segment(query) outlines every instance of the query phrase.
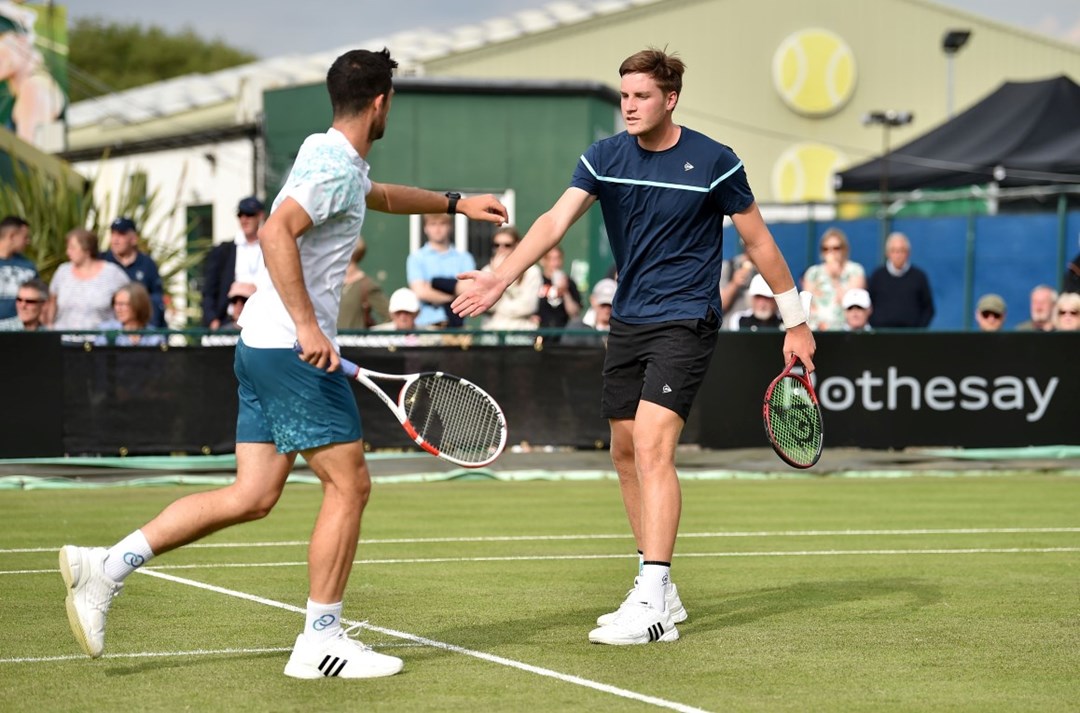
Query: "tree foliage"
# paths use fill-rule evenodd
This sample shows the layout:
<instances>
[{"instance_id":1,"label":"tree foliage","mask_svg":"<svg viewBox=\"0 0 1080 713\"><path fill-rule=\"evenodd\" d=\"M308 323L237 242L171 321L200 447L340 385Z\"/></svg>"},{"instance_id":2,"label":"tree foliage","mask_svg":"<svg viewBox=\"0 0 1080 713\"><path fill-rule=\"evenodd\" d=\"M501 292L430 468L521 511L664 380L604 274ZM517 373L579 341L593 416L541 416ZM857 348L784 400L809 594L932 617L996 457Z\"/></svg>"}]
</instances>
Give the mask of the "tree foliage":
<instances>
[{"instance_id":1,"label":"tree foliage","mask_svg":"<svg viewBox=\"0 0 1080 713\"><path fill-rule=\"evenodd\" d=\"M72 69L70 93L72 102L78 101L114 91L135 87L187 74L210 72L254 61L257 56L229 46L220 39L205 40L189 28L173 35L156 26L144 27L138 24L111 23L99 18L80 18L69 30L69 65Z\"/></svg>"}]
</instances>

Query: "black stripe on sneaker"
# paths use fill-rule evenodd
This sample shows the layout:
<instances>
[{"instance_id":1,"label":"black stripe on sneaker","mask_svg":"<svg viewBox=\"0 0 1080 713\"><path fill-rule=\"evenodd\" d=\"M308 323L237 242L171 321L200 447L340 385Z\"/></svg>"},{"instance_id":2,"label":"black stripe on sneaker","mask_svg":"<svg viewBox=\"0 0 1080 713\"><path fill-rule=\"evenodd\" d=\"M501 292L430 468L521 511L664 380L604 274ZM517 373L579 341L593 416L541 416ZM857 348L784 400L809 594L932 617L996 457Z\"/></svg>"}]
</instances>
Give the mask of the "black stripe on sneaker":
<instances>
[{"instance_id":1,"label":"black stripe on sneaker","mask_svg":"<svg viewBox=\"0 0 1080 713\"><path fill-rule=\"evenodd\" d=\"M340 665L329 675L335 677L339 675L347 663L347 660L341 658Z\"/></svg>"},{"instance_id":2,"label":"black stripe on sneaker","mask_svg":"<svg viewBox=\"0 0 1080 713\"><path fill-rule=\"evenodd\" d=\"M328 663L331 659L331 655L326 655L323 660L319 663L317 667L319 671L325 673L326 668Z\"/></svg>"}]
</instances>

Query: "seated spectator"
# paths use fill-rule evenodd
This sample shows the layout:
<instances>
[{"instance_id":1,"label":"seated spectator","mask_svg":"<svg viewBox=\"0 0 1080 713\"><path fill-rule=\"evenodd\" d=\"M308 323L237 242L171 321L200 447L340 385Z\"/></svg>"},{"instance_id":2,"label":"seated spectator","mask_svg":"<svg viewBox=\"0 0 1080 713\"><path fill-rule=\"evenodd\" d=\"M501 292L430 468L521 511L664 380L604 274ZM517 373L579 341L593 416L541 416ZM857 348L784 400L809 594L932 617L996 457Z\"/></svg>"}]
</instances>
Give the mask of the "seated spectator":
<instances>
[{"instance_id":1,"label":"seated spectator","mask_svg":"<svg viewBox=\"0 0 1080 713\"><path fill-rule=\"evenodd\" d=\"M561 342L565 345L578 346L606 345L612 310L612 304L617 288L617 284L615 280L608 278L603 278L596 283L590 294L590 310L580 318L572 320L566 325L566 330L593 330L596 334L565 334Z\"/></svg>"},{"instance_id":2,"label":"seated spectator","mask_svg":"<svg viewBox=\"0 0 1080 713\"><path fill-rule=\"evenodd\" d=\"M337 326L339 330L356 330L369 329L390 318L387 298L380 285L363 271L359 266L366 252L366 243L360 236L353 251L345 276L344 285L342 290L339 316Z\"/></svg>"},{"instance_id":3,"label":"seated spectator","mask_svg":"<svg viewBox=\"0 0 1080 713\"><path fill-rule=\"evenodd\" d=\"M102 258L119 266L125 271L130 281L135 281L143 284L151 298L152 310L150 326L157 328L165 326L164 292L161 278L155 261L148 255L139 251L138 246L140 238L135 224L130 218L120 217L113 221L110 227L110 249L103 254Z\"/></svg>"},{"instance_id":4,"label":"seated spectator","mask_svg":"<svg viewBox=\"0 0 1080 713\"><path fill-rule=\"evenodd\" d=\"M396 290L392 293L388 303L389 321L375 325L373 329L379 331L414 331L418 328L416 322L418 315L421 310L421 304L419 299L411 289L404 287Z\"/></svg>"},{"instance_id":5,"label":"seated spectator","mask_svg":"<svg viewBox=\"0 0 1080 713\"><path fill-rule=\"evenodd\" d=\"M865 271L861 265L849 260L850 246L845 234L837 228L828 228L823 235L820 244L822 262L811 266L806 270L802 282L802 289L809 291L813 295L808 322L813 330L842 330L845 323L841 297L851 288L866 288Z\"/></svg>"},{"instance_id":6,"label":"seated spectator","mask_svg":"<svg viewBox=\"0 0 1080 713\"><path fill-rule=\"evenodd\" d=\"M30 241L30 225L25 219L19 216L6 216L0 223L0 231L6 222L16 227L13 233L13 242L14 254L25 258Z\"/></svg>"},{"instance_id":7,"label":"seated spectator","mask_svg":"<svg viewBox=\"0 0 1080 713\"><path fill-rule=\"evenodd\" d=\"M860 288L849 289L844 295L842 301L845 312L845 331L854 332L868 332L873 331L869 323L874 312L872 305L870 292Z\"/></svg>"},{"instance_id":8,"label":"seated spectator","mask_svg":"<svg viewBox=\"0 0 1080 713\"><path fill-rule=\"evenodd\" d=\"M779 316L773 293L762 275L756 273L751 280L746 291L750 301L750 306L731 315L729 326L730 331L737 331L782 330L784 321Z\"/></svg>"},{"instance_id":9,"label":"seated spectator","mask_svg":"<svg viewBox=\"0 0 1080 713\"><path fill-rule=\"evenodd\" d=\"M254 283L236 281L231 286L228 292L229 307L227 312L228 316L228 321L221 325L221 330L240 331L239 320L243 309L247 302L257 289Z\"/></svg>"},{"instance_id":10,"label":"seated spectator","mask_svg":"<svg viewBox=\"0 0 1080 713\"><path fill-rule=\"evenodd\" d=\"M255 283L256 277L264 266L262 252L257 234L265 215L263 203L256 196L249 196L239 202L237 211L238 229L233 239L216 245L206 257L202 290L202 325L212 330L218 330L229 321L229 300L228 293L235 282Z\"/></svg>"},{"instance_id":11,"label":"seated spectator","mask_svg":"<svg viewBox=\"0 0 1080 713\"><path fill-rule=\"evenodd\" d=\"M928 278L924 272L910 262L910 242L904 234L895 231L888 237L885 249L887 262L872 273L868 281L867 290L873 305L871 323L876 328L928 328L935 312L933 298Z\"/></svg>"},{"instance_id":12,"label":"seated spectator","mask_svg":"<svg viewBox=\"0 0 1080 713\"><path fill-rule=\"evenodd\" d=\"M1006 313L1006 303L1000 295L991 293L982 296L978 301L975 316L979 331L988 332L1000 331L1004 324Z\"/></svg>"},{"instance_id":13,"label":"seated spectator","mask_svg":"<svg viewBox=\"0 0 1080 713\"><path fill-rule=\"evenodd\" d=\"M1072 292L1064 292L1058 298L1054 310L1053 327L1055 331L1080 331L1080 294Z\"/></svg>"},{"instance_id":14,"label":"seated spectator","mask_svg":"<svg viewBox=\"0 0 1080 713\"><path fill-rule=\"evenodd\" d=\"M22 232L25 222L21 218L9 217L0 221L0 320L17 319L16 296L21 285L39 275L34 263L18 253L17 249L19 242L18 235Z\"/></svg>"},{"instance_id":15,"label":"seated spectator","mask_svg":"<svg viewBox=\"0 0 1080 713\"><path fill-rule=\"evenodd\" d=\"M1020 324L1015 328L1019 331L1053 331L1055 304L1059 294L1051 287L1047 285L1039 285L1033 289L1030 295L1030 319Z\"/></svg>"},{"instance_id":16,"label":"seated spectator","mask_svg":"<svg viewBox=\"0 0 1080 713\"><path fill-rule=\"evenodd\" d=\"M564 261L564 254L561 246L554 246L541 259L542 284L538 296L537 319L540 328L563 328L572 319L576 318L581 311L582 299L577 286L563 271Z\"/></svg>"},{"instance_id":17,"label":"seated spectator","mask_svg":"<svg viewBox=\"0 0 1080 713\"><path fill-rule=\"evenodd\" d=\"M118 289L113 296L112 305L114 317L101 323L97 329L122 332L115 335L100 335L95 338L95 344L102 346L112 343L117 346L135 346L150 347L159 346L165 343L164 335L157 334L141 334L137 332L150 328L152 309L150 294L140 282L133 281Z\"/></svg>"},{"instance_id":18,"label":"seated spectator","mask_svg":"<svg viewBox=\"0 0 1080 713\"><path fill-rule=\"evenodd\" d=\"M421 301L411 289L405 287L395 290L388 301L389 321L375 325L371 330L372 334L347 335L338 335L338 343L344 346L383 347L392 349L397 347L420 346L433 346L441 344L443 337L453 336L428 333L426 328L417 324L417 318L421 310ZM385 334L385 332L409 332L398 334Z\"/></svg>"},{"instance_id":19,"label":"seated spectator","mask_svg":"<svg viewBox=\"0 0 1080 713\"><path fill-rule=\"evenodd\" d=\"M42 320L45 305L48 299L48 286L38 278L33 278L21 285L15 298L16 316L5 320L0 320L0 331L37 331L46 329Z\"/></svg>"},{"instance_id":20,"label":"seated spectator","mask_svg":"<svg viewBox=\"0 0 1080 713\"><path fill-rule=\"evenodd\" d=\"M722 309L725 315L733 314L750 308L750 300L747 290L750 282L757 273L756 266L743 254L739 254L730 260L722 261L719 286Z\"/></svg>"},{"instance_id":21,"label":"seated spectator","mask_svg":"<svg viewBox=\"0 0 1080 713\"><path fill-rule=\"evenodd\" d=\"M1080 254L1077 254L1068 265L1063 278L1062 293L1080 293Z\"/></svg>"},{"instance_id":22,"label":"seated spectator","mask_svg":"<svg viewBox=\"0 0 1080 713\"><path fill-rule=\"evenodd\" d=\"M112 298L116 291L131 281L125 271L113 263L100 259L97 235L85 229L77 228L67 233L67 255L70 261L60 265L54 274L50 286L50 299L46 307L46 321L55 331L95 330L103 322L113 317Z\"/></svg>"},{"instance_id":23,"label":"seated spectator","mask_svg":"<svg viewBox=\"0 0 1080 713\"><path fill-rule=\"evenodd\" d=\"M490 309L482 324L485 330L535 330L537 326L536 316L538 305L537 296L543 283L541 269L533 264L513 283L507 287L502 296ZM508 257L520 241L520 235L514 226L504 226L495 230L493 237L493 253L490 263L482 269L492 272Z\"/></svg>"},{"instance_id":24,"label":"seated spectator","mask_svg":"<svg viewBox=\"0 0 1080 713\"><path fill-rule=\"evenodd\" d=\"M451 238L453 217L447 214L428 214L423 216L423 229L426 241L422 247L408 256L406 266L408 285L421 301L421 309L417 322L420 326L442 328L447 327L456 328L463 325L463 320L449 309L457 290L457 274L475 270L475 260L471 254L459 251L452 245Z\"/></svg>"}]
</instances>

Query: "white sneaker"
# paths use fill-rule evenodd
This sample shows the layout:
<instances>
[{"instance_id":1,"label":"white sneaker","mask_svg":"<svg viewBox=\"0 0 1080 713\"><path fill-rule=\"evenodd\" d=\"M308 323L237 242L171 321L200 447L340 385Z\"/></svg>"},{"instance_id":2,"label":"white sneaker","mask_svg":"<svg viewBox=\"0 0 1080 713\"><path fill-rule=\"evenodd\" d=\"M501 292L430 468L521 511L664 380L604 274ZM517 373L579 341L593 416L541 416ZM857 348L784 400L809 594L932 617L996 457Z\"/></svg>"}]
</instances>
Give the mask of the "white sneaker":
<instances>
[{"instance_id":1,"label":"white sneaker","mask_svg":"<svg viewBox=\"0 0 1080 713\"><path fill-rule=\"evenodd\" d=\"M59 551L59 567L67 590L66 605L70 627L82 649L92 658L100 657L104 649L105 623L107 613L114 597L121 592L123 584L113 580L105 574L103 564L108 551L104 548L89 548L66 545Z\"/></svg>"},{"instance_id":2,"label":"white sneaker","mask_svg":"<svg viewBox=\"0 0 1080 713\"><path fill-rule=\"evenodd\" d=\"M642 602L630 602L620 607L620 613L614 622L590 631L589 640L593 643L616 645L628 645L676 641L679 637L679 633L668 611L663 611L653 608Z\"/></svg>"},{"instance_id":3,"label":"white sneaker","mask_svg":"<svg viewBox=\"0 0 1080 713\"><path fill-rule=\"evenodd\" d=\"M665 592L665 604L673 622L677 624L685 621L688 617L687 612L681 601L675 583L670 582ZM638 599L633 597L639 580L635 577L635 587L629 590L625 599L617 610L599 616L596 621L598 626L603 626L613 623L620 615L624 607L638 603Z\"/></svg>"},{"instance_id":4,"label":"white sneaker","mask_svg":"<svg viewBox=\"0 0 1080 713\"><path fill-rule=\"evenodd\" d=\"M298 636L289 660L284 670L285 675L301 679L317 679L325 677L356 678L371 678L389 676L397 673L403 669L403 661L398 658L378 653L356 639L349 638L349 634L359 628L361 623L342 631L334 638L322 644L312 645L303 634Z\"/></svg>"}]
</instances>

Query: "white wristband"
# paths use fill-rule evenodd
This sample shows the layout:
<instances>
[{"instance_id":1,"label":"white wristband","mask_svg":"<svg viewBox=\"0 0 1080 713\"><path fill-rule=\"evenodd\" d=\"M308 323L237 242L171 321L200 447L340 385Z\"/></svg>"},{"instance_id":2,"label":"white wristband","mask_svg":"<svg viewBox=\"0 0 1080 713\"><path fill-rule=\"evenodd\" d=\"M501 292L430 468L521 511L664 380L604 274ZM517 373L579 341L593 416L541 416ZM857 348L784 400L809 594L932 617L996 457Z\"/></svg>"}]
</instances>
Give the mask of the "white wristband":
<instances>
[{"instance_id":1,"label":"white wristband","mask_svg":"<svg viewBox=\"0 0 1080 713\"><path fill-rule=\"evenodd\" d=\"M797 288L792 289L774 296L775 301L786 330L804 323L807 322L807 316L803 308Z\"/></svg>"}]
</instances>

